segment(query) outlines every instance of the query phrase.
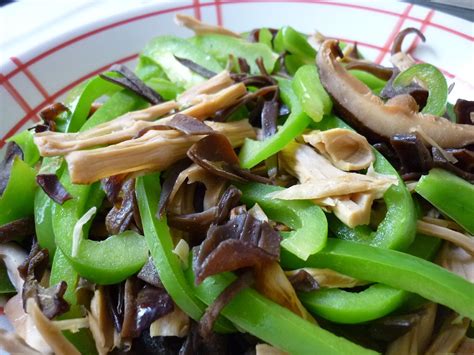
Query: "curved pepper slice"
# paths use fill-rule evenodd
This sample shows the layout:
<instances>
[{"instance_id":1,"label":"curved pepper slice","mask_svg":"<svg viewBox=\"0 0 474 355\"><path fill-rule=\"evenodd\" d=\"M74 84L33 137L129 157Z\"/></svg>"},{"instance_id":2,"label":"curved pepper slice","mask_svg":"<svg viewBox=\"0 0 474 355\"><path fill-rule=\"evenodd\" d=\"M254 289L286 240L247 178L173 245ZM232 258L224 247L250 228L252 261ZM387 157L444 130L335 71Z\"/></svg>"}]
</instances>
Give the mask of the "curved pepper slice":
<instances>
[{"instance_id":1,"label":"curved pepper slice","mask_svg":"<svg viewBox=\"0 0 474 355\"><path fill-rule=\"evenodd\" d=\"M33 166L38 162L40 158L40 154L38 149L33 140L34 136L33 132L29 129L15 135L7 140L7 142L15 142L21 149L23 153L23 158L24 162L31 166Z\"/></svg>"},{"instance_id":2,"label":"curved pepper slice","mask_svg":"<svg viewBox=\"0 0 474 355\"><path fill-rule=\"evenodd\" d=\"M35 192L37 187L35 179L36 174L36 170L32 168L22 160L16 157L12 164L9 180L3 193L0 197L0 225L2 225L24 217L27 217L33 214L33 203Z\"/></svg>"},{"instance_id":3,"label":"curved pepper slice","mask_svg":"<svg viewBox=\"0 0 474 355\"><path fill-rule=\"evenodd\" d=\"M381 154L374 150L376 156L376 160L374 166L375 171L382 174L393 175L397 177L399 182L397 186L392 186L388 189L383 198L386 204L387 210L385 217L374 232L369 226L358 226L352 229L346 226L335 217L331 215L328 216L330 229L340 239L350 240L383 248L404 250L413 242L416 230L416 214L412 198L410 193L396 171L390 164ZM351 128L341 120L334 116L327 116L324 120L319 123L313 123L312 127L323 130L334 128Z\"/></svg>"},{"instance_id":4,"label":"curved pepper slice","mask_svg":"<svg viewBox=\"0 0 474 355\"><path fill-rule=\"evenodd\" d=\"M282 249L281 263L284 268L295 269L304 267L329 268L347 275L364 280L383 283L392 287L415 293L433 302L442 304L469 318L474 319L474 304L471 299L474 292L474 284L435 264L415 256L397 251L379 248L350 241L329 238L325 249L312 256L304 262Z\"/></svg>"},{"instance_id":5,"label":"curved pepper slice","mask_svg":"<svg viewBox=\"0 0 474 355\"><path fill-rule=\"evenodd\" d=\"M281 53L286 51L301 58L305 62L308 64L314 62L316 55L316 50L310 45L305 37L290 26L285 26L279 30L275 38L274 42L275 52Z\"/></svg>"},{"instance_id":6,"label":"curved pepper slice","mask_svg":"<svg viewBox=\"0 0 474 355\"><path fill-rule=\"evenodd\" d=\"M315 65L305 65L298 69L293 79L292 87L300 101L300 103L304 112L313 119L313 121L318 122L322 120L324 114L328 114L331 112L333 104L331 99L323 87L319 79L319 74Z\"/></svg>"},{"instance_id":7,"label":"curved pepper slice","mask_svg":"<svg viewBox=\"0 0 474 355\"><path fill-rule=\"evenodd\" d=\"M279 187L255 183L242 184L238 186L242 193L242 200L245 204L250 205L257 203L272 220L282 222L294 230L285 234L281 246L301 259L305 260L311 255L321 250L326 244L328 227L326 218L320 207L308 201L285 201L271 198L266 196L271 193L283 189Z\"/></svg>"},{"instance_id":8,"label":"curved pepper slice","mask_svg":"<svg viewBox=\"0 0 474 355\"><path fill-rule=\"evenodd\" d=\"M259 74L259 69L256 63L257 59L262 58L267 72L271 73L278 57L268 46L262 43L250 43L242 39L218 34L207 34L193 37L194 38L189 39L194 45L210 55L223 65L225 65L229 59L229 55L233 55L235 59L240 58L244 58L249 65L253 74Z\"/></svg>"},{"instance_id":9,"label":"curved pepper slice","mask_svg":"<svg viewBox=\"0 0 474 355\"><path fill-rule=\"evenodd\" d=\"M165 218L157 219L156 214L158 205L158 201L161 190L160 186L159 173L137 178L136 187L137 199L142 220L146 241L161 280L165 288L177 305L193 319L199 320L203 314L206 306L198 299L194 296L191 288L186 281L179 259L173 252L174 247L172 238ZM224 332L228 332L234 329L230 323L220 320L216 325L216 330Z\"/></svg>"},{"instance_id":10,"label":"curved pepper slice","mask_svg":"<svg viewBox=\"0 0 474 355\"><path fill-rule=\"evenodd\" d=\"M432 169L428 175L422 176L417 185L415 191L432 204L443 213L454 220L471 234L474 234L474 185L455 175L447 171L440 169Z\"/></svg>"},{"instance_id":11,"label":"curved pepper slice","mask_svg":"<svg viewBox=\"0 0 474 355\"><path fill-rule=\"evenodd\" d=\"M324 289L313 292L301 293L298 296L308 310L329 320L339 323L360 323L376 319L385 316L398 308L414 295L403 290L377 283L360 292L349 292L339 289ZM408 253L426 259L431 259L435 254L439 247L440 243L439 239L418 235L414 242L409 248Z\"/></svg>"},{"instance_id":12,"label":"curved pepper slice","mask_svg":"<svg viewBox=\"0 0 474 355\"><path fill-rule=\"evenodd\" d=\"M71 263L76 271L82 276L100 284L111 284L119 282L138 271L147 260L147 250L144 238L136 233L127 232L123 234L112 236L103 241L99 242L86 239L81 240L77 257L72 257L72 240L74 227L78 221L89 208L100 205L104 196L99 184L87 185L75 185L71 183L68 172L64 171L60 181L73 198L62 205L53 204L53 228L56 244ZM120 91L108 100L84 125L81 131L112 119L124 113L144 107L144 101L132 93Z\"/></svg>"},{"instance_id":13,"label":"curved pepper slice","mask_svg":"<svg viewBox=\"0 0 474 355\"><path fill-rule=\"evenodd\" d=\"M284 103L290 107L291 112L283 125L279 127L276 134L262 141L258 141L246 139L242 147L239 155L240 163L243 168L250 169L279 151L296 137L301 134L304 130L311 122L311 118L304 113L301 106L298 98L293 91L290 80L284 79L278 79L281 97Z\"/></svg>"},{"instance_id":14,"label":"curved pepper slice","mask_svg":"<svg viewBox=\"0 0 474 355\"><path fill-rule=\"evenodd\" d=\"M219 72L223 69L221 65L201 48L185 39L173 36L160 36L150 41L145 47L142 54L155 61L161 68L171 81L181 87L188 88L205 80L203 77L193 72L178 62L174 56L191 60L197 64L215 72Z\"/></svg>"},{"instance_id":15,"label":"curved pepper slice","mask_svg":"<svg viewBox=\"0 0 474 355\"><path fill-rule=\"evenodd\" d=\"M284 351L294 354L341 354L345 353L356 354L375 354L372 350L365 349L345 339L335 335L303 319L287 309L269 300L253 289L249 288L241 291L224 307L221 313L238 327L272 345ZM199 286L195 286L192 268L187 268L186 275L189 284L193 289L194 294L209 306L236 278L232 273L224 273L208 277Z\"/></svg>"},{"instance_id":16,"label":"curved pepper slice","mask_svg":"<svg viewBox=\"0 0 474 355\"><path fill-rule=\"evenodd\" d=\"M430 64L424 63L420 64L417 64L400 73L393 82L393 86L408 86L414 78L420 80L428 87L429 94L426 105L421 112L427 114L431 114L437 116L441 116L445 113L448 95L448 86L445 77L437 68Z\"/></svg>"}]
</instances>

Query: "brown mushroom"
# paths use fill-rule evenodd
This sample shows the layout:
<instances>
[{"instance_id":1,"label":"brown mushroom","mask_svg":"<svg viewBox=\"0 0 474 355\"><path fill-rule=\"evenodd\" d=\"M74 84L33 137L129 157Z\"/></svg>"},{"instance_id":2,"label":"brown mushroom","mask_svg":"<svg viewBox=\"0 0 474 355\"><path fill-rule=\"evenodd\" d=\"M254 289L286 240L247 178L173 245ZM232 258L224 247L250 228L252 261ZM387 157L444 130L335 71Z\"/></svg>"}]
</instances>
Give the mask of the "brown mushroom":
<instances>
[{"instance_id":1,"label":"brown mushroom","mask_svg":"<svg viewBox=\"0 0 474 355\"><path fill-rule=\"evenodd\" d=\"M238 38L242 38L240 35L228 29L221 26L217 26L204 23L193 17L188 15L182 14L176 14L175 21L178 25L186 27L191 30L195 32L196 35L211 34L218 34L225 35Z\"/></svg>"},{"instance_id":2,"label":"brown mushroom","mask_svg":"<svg viewBox=\"0 0 474 355\"><path fill-rule=\"evenodd\" d=\"M474 143L474 126L454 123L444 118L426 114L402 111L396 106L388 106L378 97L374 95L366 85L348 73L345 69L336 59L340 52L337 40L326 40L322 45L317 56L317 63L319 70L321 82L327 91L332 97L339 114L368 138L375 141L381 139L388 141L394 134L407 134L416 129L422 130L442 148L453 148L462 147Z\"/></svg>"}]
</instances>

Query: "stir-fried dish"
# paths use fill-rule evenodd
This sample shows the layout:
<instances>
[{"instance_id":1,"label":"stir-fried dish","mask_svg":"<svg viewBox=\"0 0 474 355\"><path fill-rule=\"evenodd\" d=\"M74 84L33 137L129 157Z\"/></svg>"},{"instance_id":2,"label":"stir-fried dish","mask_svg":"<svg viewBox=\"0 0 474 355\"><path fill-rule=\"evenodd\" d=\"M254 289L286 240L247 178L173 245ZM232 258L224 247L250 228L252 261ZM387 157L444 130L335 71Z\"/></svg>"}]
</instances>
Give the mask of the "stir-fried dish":
<instances>
[{"instance_id":1,"label":"stir-fried dish","mask_svg":"<svg viewBox=\"0 0 474 355\"><path fill-rule=\"evenodd\" d=\"M8 299L3 310L14 330L0 330L0 347L11 353L101 354L114 353L147 354L393 354L474 353L474 101L458 100L453 106L447 99L450 90L442 73L431 64L417 63L401 48L406 35L424 36L413 27L400 31L393 44L390 68L365 60L358 47L316 34L305 35L292 28L258 28L242 35L180 14L176 22L196 32L190 39L162 35L150 41L141 53L135 71L119 64L77 86L64 100L41 110L41 123L10 138L0 170L0 290Z\"/></svg>"}]
</instances>

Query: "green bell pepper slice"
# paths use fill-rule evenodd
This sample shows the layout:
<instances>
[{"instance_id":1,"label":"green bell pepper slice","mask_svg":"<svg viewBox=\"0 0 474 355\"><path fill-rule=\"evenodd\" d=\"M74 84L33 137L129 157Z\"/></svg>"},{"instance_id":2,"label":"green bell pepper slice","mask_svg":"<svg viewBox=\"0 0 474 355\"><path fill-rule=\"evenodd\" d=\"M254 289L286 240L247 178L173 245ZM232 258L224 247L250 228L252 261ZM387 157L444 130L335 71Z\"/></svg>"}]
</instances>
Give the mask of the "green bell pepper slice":
<instances>
[{"instance_id":1,"label":"green bell pepper slice","mask_svg":"<svg viewBox=\"0 0 474 355\"><path fill-rule=\"evenodd\" d=\"M378 173L396 176L398 180L397 186L392 185L383 196L387 209L386 215L375 231L368 226L364 225L350 228L344 224L332 215L328 216L330 229L340 239L350 240L383 248L404 250L413 242L416 231L416 222L417 218L413 201L410 193L396 171L386 159L381 154L374 150L376 157L374 168ZM351 128L336 116L327 116L319 123L313 123L312 128L323 130L334 128Z\"/></svg>"},{"instance_id":2,"label":"green bell pepper slice","mask_svg":"<svg viewBox=\"0 0 474 355\"><path fill-rule=\"evenodd\" d=\"M0 295L7 294L16 293L16 290L9 278L7 269L3 261L1 262L0 263Z\"/></svg>"},{"instance_id":3,"label":"green bell pepper slice","mask_svg":"<svg viewBox=\"0 0 474 355\"><path fill-rule=\"evenodd\" d=\"M429 94L426 105L422 110L421 113L431 114L437 116L441 116L445 113L448 95L448 86L444 76L435 66L425 63L417 64L400 73L393 82L394 87L408 86L414 78L421 80L426 86L428 88Z\"/></svg>"},{"instance_id":4,"label":"green bell pepper slice","mask_svg":"<svg viewBox=\"0 0 474 355\"><path fill-rule=\"evenodd\" d=\"M259 43L260 43L267 45L271 50L272 48L272 40L273 36L269 29L267 28L261 28L259 32Z\"/></svg>"},{"instance_id":5,"label":"green bell pepper slice","mask_svg":"<svg viewBox=\"0 0 474 355\"><path fill-rule=\"evenodd\" d=\"M8 139L7 138L7 142L15 142L21 149L23 153L23 161L30 166L34 166L38 162L40 158L40 154L38 149L36 145L33 140L34 136L33 132L30 130L25 130L21 132Z\"/></svg>"},{"instance_id":6,"label":"green bell pepper slice","mask_svg":"<svg viewBox=\"0 0 474 355\"><path fill-rule=\"evenodd\" d=\"M329 238L325 249L313 255L305 262L282 249L281 264L286 269L296 269L305 267L328 268L359 279L381 283L396 288L415 293L429 300L446 306L465 316L474 319L474 304L471 299L474 292L474 284L451 272L435 264L412 255L397 251L375 247L351 241Z\"/></svg>"},{"instance_id":7,"label":"green bell pepper slice","mask_svg":"<svg viewBox=\"0 0 474 355\"><path fill-rule=\"evenodd\" d=\"M385 316L397 309L415 296L407 291L395 288L382 284L377 283L360 292L349 292L339 289L323 289L313 292L303 292L298 294L300 299L307 309L311 312L334 322L351 324L364 322L376 319ZM421 258L430 260L436 253L441 243L439 239L418 235L413 243L406 252Z\"/></svg>"},{"instance_id":8,"label":"green bell pepper slice","mask_svg":"<svg viewBox=\"0 0 474 355\"><path fill-rule=\"evenodd\" d=\"M161 192L159 174L157 173L137 178L136 185L136 193L146 241L161 280L165 288L178 306L194 320L199 320L203 314L206 306L198 299L194 296L191 288L186 281L178 256L173 253L174 245L165 217L158 219L156 217L159 196ZM230 323L221 321L218 322L216 330L223 332L228 332L234 329Z\"/></svg>"},{"instance_id":9,"label":"green bell pepper slice","mask_svg":"<svg viewBox=\"0 0 474 355\"><path fill-rule=\"evenodd\" d=\"M319 78L319 74L315 65L305 65L298 69L294 77L292 84L293 89L300 102L302 108L305 113L313 119L313 121L318 122L322 120L323 116L328 114L331 112L333 104L331 99L323 87Z\"/></svg>"},{"instance_id":10,"label":"green bell pepper slice","mask_svg":"<svg viewBox=\"0 0 474 355\"><path fill-rule=\"evenodd\" d=\"M444 214L455 221L471 234L474 234L474 185L455 175L445 170L434 168L426 175L422 176L417 185L415 191L428 201Z\"/></svg>"},{"instance_id":11,"label":"green bell pepper slice","mask_svg":"<svg viewBox=\"0 0 474 355\"><path fill-rule=\"evenodd\" d=\"M326 218L320 207L308 201L286 201L275 199L268 197L270 193L284 189L276 186L267 185L256 183L241 184L237 186L242 192L242 196L241 201L250 206L256 203L263 209L270 219L283 223L290 227L293 231L285 234L281 246L301 259L306 260L311 255L323 249L327 240L328 227Z\"/></svg>"},{"instance_id":12,"label":"green bell pepper slice","mask_svg":"<svg viewBox=\"0 0 474 355\"><path fill-rule=\"evenodd\" d=\"M161 67L151 58L145 55L140 54L137 65L135 69L136 74L142 81L146 81L150 79L160 78L161 79L166 79L167 77L165 73Z\"/></svg>"},{"instance_id":13,"label":"green bell pepper slice","mask_svg":"<svg viewBox=\"0 0 474 355\"><path fill-rule=\"evenodd\" d=\"M222 310L221 314L231 321L239 328L278 348L291 354L340 354L344 353L359 354L374 354L375 352L361 347L345 339L335 335L303 319L289 310L269 300L253 289L247 288L238 293ZM195 295L208 305L212 304L215 300L236 278L232 273L223 273L206 278L199 286L195 286L193 269L189 267L186 271L187 280Z\"/></svg>"},{"instance_id":14,"label":"green bell pepper slice","mask_svg":"<svg viewBox=\"0 0 474 355\"><path fill-rule=\"evenodd\" d=\"M316 51L308 42L305 36L295 30L289 26L285 26L279 30L275 38L274 43L274 48L276 52L281 53L286 51L301 58L307 64L314 63L316 55Z\"/></svg>"},{"instance_id":15,"label":"green bell pepper slice","mask_svg":"<svg viewBox=\"0 0 474 355\"><path fill-rule=\"evenodd\" d=\"M99 242L86 239L81 240L77 257L72 255L72 239L74 226L89 208L100 205L104 196L99 184L85 185L76 185L71 183L68 172L64 171L60 181L73 198L62 205L54 204L53 209L53 228L56 244L71 263L76 271L82 276L100 284L111 284L119 282L138 271L147 260L147 250L144 238L136 233L129 231L110 237L103 241ZM81 130L85 130L101 123L106 122L125 113L145 107L144 101L132 93L124 90L113 95L84 125Z\"/></svg>"},{"instance_id":16,"label":"green bell pepper slice","mask_svg":"<svg viewBox=\"0 0 474 355\"><path fill-rule=\"evenodd\" d=\"M242 39L218 34L208 34L204 35L201 35L190 38L189 41L215 59L223 66L225 66L231 53L234 57L235 62L239 57L245 59L249 65L252 73L255 74L259 74L260 72L256 63L257 59L262 58L264 66L268 73L272 72L276 61L278 57L268 46L262 43L250 43Z\"/></svg>"},{"instance_id":17,"label":"green bell pepper slice","mask_svg":"<svg viewBox=\"0 0 474 355\"><path fill-rule=\"evenodd\" d=\"M312 121L310 117L304 113L298 98L293 90L291 81L286 79L278 79L281 97L284 103L289 106L291 112L283 125L278 130L276 134L262 141L258 141L246 139L242 147L239 155L240 163L243 168L250 169L271 156L275 154L283 148L296 137L301 134L304 130Z\"/></svg>"},{"instance_id":18,"label":"green bell pepper slice","mask_svg":"<svg viewBox=\"0 0 474 355\"><path fill-rule=\"evenodd\" d=\"M174 56L191 60L197 64L202 66L212 71L217 72L221 71L223 68L215 59L209 56L203 49L187 40L178 37L170 36L160 36L150 41L143 50L142 55L151 59L159 65L170 81L181 87L186 89L205 80L203 77L193 72L177 61Z\"/></svg>"},{"instance_id":19,"label":"green bell pepper slice","mask_svg":"<svg viewBox=\"0 0 474 355\"><path fill-rule=\"evenodd\" d=\"M33 215L33 202L35 193L37 188L35 179L36 175L36 170L31 167L17 156L12 163L9 180L3 193L0 197L0 225L8 223L21 218Z\"/></svg>"}]
</instances>

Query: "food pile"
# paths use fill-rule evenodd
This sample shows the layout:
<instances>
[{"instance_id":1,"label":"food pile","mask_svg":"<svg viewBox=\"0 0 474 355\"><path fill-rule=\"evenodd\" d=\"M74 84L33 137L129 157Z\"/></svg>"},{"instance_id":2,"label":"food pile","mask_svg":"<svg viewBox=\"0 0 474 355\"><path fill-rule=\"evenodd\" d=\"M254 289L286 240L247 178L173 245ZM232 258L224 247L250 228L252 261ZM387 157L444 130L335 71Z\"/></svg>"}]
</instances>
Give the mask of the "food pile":
<instances>
[{"instance_id":1,"label":"food pile","mask_svg":"<svg viewBox=\"0 0 474 355\"><path fill-rule=\"evenodd\" d=\"M0 330L0 346L11 353L102 354L112 353L149 354L337 354L474 353L474 180L474 102L460 99L453 105L446 101L450 90L442 73L431 64L417 63L401 48L406 35L424 36L412 27L399 33L392 46L391 68L366 60L355 46L317 34L305 35L292 28L259 28L243 34L203 23L191 17L179 14L176 21L196 33L189 39L160 35L145 46L134 71L119 64L77 86L64 100L44 108L41 123L10 138L0 170L0 291L9 298L3 310L15 332Z\"/></svg>"}]
</instances>

